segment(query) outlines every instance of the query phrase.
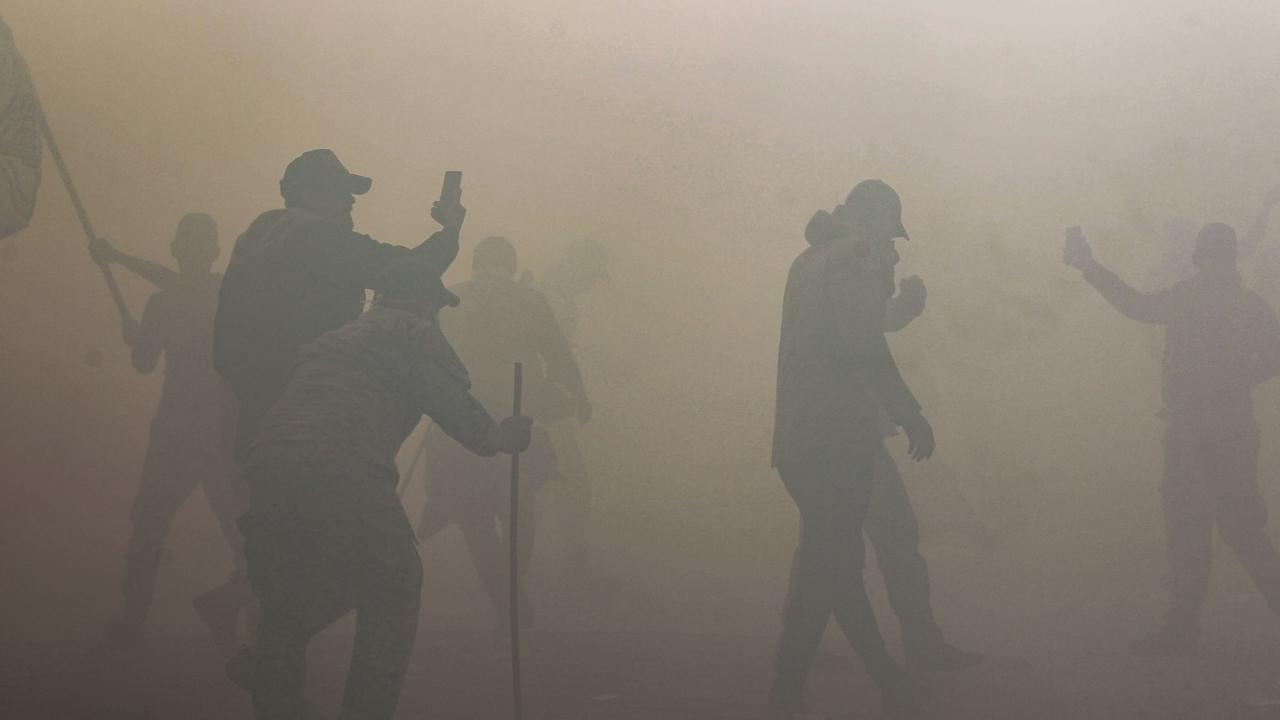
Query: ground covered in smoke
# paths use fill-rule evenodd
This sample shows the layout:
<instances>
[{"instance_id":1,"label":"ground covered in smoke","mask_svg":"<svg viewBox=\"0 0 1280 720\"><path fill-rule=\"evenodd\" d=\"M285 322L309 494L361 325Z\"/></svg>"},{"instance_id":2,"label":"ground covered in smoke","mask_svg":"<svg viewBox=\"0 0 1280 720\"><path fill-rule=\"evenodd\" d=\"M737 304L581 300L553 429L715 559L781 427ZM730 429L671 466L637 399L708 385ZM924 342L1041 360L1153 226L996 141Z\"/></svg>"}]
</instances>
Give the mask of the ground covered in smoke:
<instances>
[{"instance_id":1,"label":"ground covered in smoke","mask_svg":"<svg viewBox=\"0 0 1280 720\"><path fill-rule=\"evenodd\" d=\"M1280 655L1243 637L1227 645L1218 642L1199 658L1153 662L1066 645L1040 657L993 657L978 670L932 681L947 719L1135 720L1265 719L1280 715ZM526 718L564 720L608 717L623 720L710 720L759 717L767 685L769 640L765 637L603 630L531 633L525 654ZM0 714L14 718L77 720L210 719L248 716L247 696L219 676L219 665L203 637L179 636L157 640L147 657L113 657L84 648L21 647L3 649L10 662L2 669ZM468 718L500 720L510 717L509 655L484 632L430 631L420 637L398 716L405 718ZM806 719L878 718L874 689L846 654L825 654L810 684ZM348 637L343 631L323 637L312 649L312 700L327 717L337 714Z\"/></svg>"},{"instance_id":2,"label":"ground covered in smoke","mask_svg":"<svg viewBox=\"0 0 1280 720\"><path fill-rule=\"evenodd\" d=\"M982 669L936 682L953 718L1250 718L1280 715L1254 702L1280 698L1280 625L1219 546L1200 658L1144 661L1123 654L1128 640L1154 627L1164 598L1159 498L1158 340L1109 310L1060 260L1062 226L1081 222L1101 258L1140 284L1171 250L1145 229L1172 219L1229 221L1243 231L1280 175L1275 4L1173 0L868 4L779 0L625 4L582 0L528 0L520 4L313 0L187 2L7 0L4 7L99 232L129 251L163 260L175 221L188 210L208 210L222 227L223 257L254 215L279 204L275 185L286 162L308 147L331 147L376 185L355 209L357 227L383 240L411 245L431 229L426 210L444 169L463 168L469 216L452 282L466 277L466 248L488 233L511 236L526 267L542 273L574 237L595 236L614 250L613 283L585 300L579 356L598 410L582 434L595 484L593 552L606 579L580 594L559 576L555 532L540 537L531 578L539 616L528 663L529 717L739 718L759 716L797 518L768 461L780 292L811 212L834 205L860 179L880 176L901 190L910 234L899 272L923 276L931 291L925 316L890 341L939 433L936 458L902 467L922 522L939 615L954 642L992 655ZM226 685L188 603L229 565L198 494L178 516L162 574L149 659L102 658L95 649L115 608L130 508L160 378L133 373L103 286L50 166L33 221L0 255L0 716L18 718L216 718L245 713L244 697ZM422 546L427 568L424 623L403 717L504 717L505 662L485 631L488 608L453 532ZM875 698L834 635L810 702L819 715L875 717ZM1262 494L1280 508L1280 387L1257 392L1264 433ZM348 640L345 626L316 643L313 687L323 706L333 708ZM127 275L120 284L135 310L151 290ZM893 615L877 600L889 636Z\"/></svg>"}]
</instances>

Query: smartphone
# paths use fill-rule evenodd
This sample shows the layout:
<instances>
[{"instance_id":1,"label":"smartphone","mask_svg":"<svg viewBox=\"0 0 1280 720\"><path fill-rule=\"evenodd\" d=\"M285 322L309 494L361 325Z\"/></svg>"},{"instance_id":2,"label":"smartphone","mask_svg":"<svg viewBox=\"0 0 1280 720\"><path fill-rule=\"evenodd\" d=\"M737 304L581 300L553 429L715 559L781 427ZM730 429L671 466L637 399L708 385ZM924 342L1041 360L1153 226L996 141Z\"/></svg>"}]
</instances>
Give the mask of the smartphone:
<instances>
[{"instance_id":1,"label":"smartphone","mask_svg":"<svg viewBox=\"0 0 1280 720\"><path fill-rule=\"evenodd\" d=\"M462 171L451 170L445 172L441 191L439 199L441 205L452 205L460 202L461 194L461 189Z\"/></svg>"}]
</instances>

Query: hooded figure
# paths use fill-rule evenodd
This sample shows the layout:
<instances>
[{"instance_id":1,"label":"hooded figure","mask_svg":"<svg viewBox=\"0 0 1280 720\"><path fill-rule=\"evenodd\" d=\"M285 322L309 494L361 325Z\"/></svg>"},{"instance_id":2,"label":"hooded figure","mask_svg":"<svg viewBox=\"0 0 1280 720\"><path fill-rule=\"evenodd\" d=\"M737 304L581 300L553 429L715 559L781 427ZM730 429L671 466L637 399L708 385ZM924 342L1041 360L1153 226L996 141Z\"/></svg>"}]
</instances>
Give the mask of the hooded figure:
<instances>
[{"instance_id":1,"label":"hooded figure","mask_svg":"<svg viewBox=\"0 0 1280 720\"><path fill-rule=\"evenodd\" d=\"M792 719L798 711L804 683L828 620L833 614L880 688L886 717L902 717L928 706L926 694L888 655L863 584L863 526L872 492L876 453L882 442L881 410L906 431L914 458L927 458L933 451L932 430L900 375L884 336L885 302L893 293L894 238L905 237L897 194L881 181L866 181L853 189L843 210L814 215L805 231L810 246L793 262L787 280L779 347L773 463L801 515L801 540L794 557L769 706L770 720Z\"/></svg>"}]
</instances>

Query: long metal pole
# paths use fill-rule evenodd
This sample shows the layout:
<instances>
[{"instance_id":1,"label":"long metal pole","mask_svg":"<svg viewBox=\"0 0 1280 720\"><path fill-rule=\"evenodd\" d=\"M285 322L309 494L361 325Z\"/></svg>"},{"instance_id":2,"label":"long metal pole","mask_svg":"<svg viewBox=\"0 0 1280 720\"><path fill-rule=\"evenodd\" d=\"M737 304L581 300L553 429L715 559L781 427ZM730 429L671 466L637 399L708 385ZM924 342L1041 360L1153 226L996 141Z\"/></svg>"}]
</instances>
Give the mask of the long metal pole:
<instances>
[{"instance_id":1,"label":"long metal pole","mask_svg":"<svg viewBox=\"0 0 1280 720\"><path fill-rule=\"evenodd\" d=\"M94 231L87 213L80 198L52 132L44 112L43 105L37 100L43 136L84 231L88 242L93 243L97 236ZM132 319L110 267L105 263L97 263L122 322L126 322Z\"/></svg>"},{"instance_id":2,"label":"long metal pole","mask_svg":"<svg viewBox=\"0 0 1280 720\"><path fill-rule=\"evenodd\" d=\"M68 194L88 242L92 244L97 238L86 210L79 195L52 131L49 123L33 77L31 84L37 107L37 113L41 125L42 135ZM110 267L104 263L97 263L122 321L127 322L132 319Z\"/></svg>"},{"instance_id":3,"label":"long metal pole","mask_svg":"<svg viewBox=\"0 0 1280 720\"><path fill-rule=\"evenodd\" d=\"M518 453L513 453L511 461L510 480L509 535L509 606L511 634L513 710L515 720L523 720L522 699L519 614L518 524L520 463ZM514 366L513 416L520 416L522 412L522 395L523 365L517 362Z\"/></svg>"}]
</instances>

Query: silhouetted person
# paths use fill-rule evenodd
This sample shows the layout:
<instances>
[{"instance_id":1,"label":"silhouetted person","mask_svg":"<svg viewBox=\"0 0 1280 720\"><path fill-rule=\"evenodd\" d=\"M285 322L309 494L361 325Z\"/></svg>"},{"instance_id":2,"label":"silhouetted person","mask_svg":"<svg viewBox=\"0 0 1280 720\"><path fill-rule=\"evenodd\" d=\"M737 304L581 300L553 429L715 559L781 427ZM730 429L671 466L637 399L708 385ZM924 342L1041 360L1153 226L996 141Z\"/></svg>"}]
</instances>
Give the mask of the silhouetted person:
<instances>
[{"instance_id":1,"label":"silhouetted person","mask_svg":"<svg viewBox=\"0 0 1280 720\"><path fill-rule=\"evenodd\" d=\"M927 564L919 549L920 538L919 525L905 485L895 461L882 440L876 456L873 494L863 529L876 554L877 564L884 578L889 601L900 623L906 664L909 669L916 671L951 671L964 669L982 662L982 655L961 650L947 643L933 612L930 600L930 583ZM911 276L900 281L900 292L886 302L885 332L901 331L924 311L927 294L925 284L919 277ZM885 418L884 437L897 435L897 429Z\"/></svg>"},{"instance_id":2,"label":"silhouetted person","mask_svg":"<svg viewBox=\"0 0 1280 720\"><path fill-rule=\"evenodd\" d=\"M889 657L863 584L864 543L863 527L872 495L876 457L881 444L881 408L906 432L913 459L927 459L935 449L932 429L900 375L884 336L885 302L893 295L894 238L905 237L898 195L885 183L873 180L856 185L844 204L852 226L820 211L805 232L810 245L794 262L787 278L779 352L773 463L801 513L801 537L793 562L768 714L772 720L795 717L805 683L829 617L834 616L880 689L885 717L909 717L927 710L928 695Z\"/></svg>"},{"instance_id":3,"label":"silhouetted person","mask_svg":"<svg viewBox=\"0 0 1280 720\"><path fill-rule=\"evenodd\" d=\"M1213 222L1200 229L1192 259L1197 273L1167 290L1146 293L1135 290L1096 260L1083 236L1069 234L1063 261L1083 272L1083 276L1114 308L1136 321L1164 326L1166 337L1162 374L1163 415L1166 421L1164 471L1162 490L1171 577L1169 607L1160 631L1133 642L1132 651L1145 655L1190 655L1198 649L1199 617L1208 586L1212 529L1216 527L1221 538L1238 557L1272 610L1280 613L1280 559L1265 529L1267 510L1256 483L1259 440L1251 395L1252 387L1280 374L1280 325L1272 308L1256 294L1244 288L1236 269L1236 235L1228 225Z\"/></svg>"},{"instance_id":4,"label":"silhouetted person","mask_svg":"<svg viewBox=\"0 0 1280 720\"><path fill-rule=\"evenodd\" d=\"M125 324L122 335L132 350L132 363L138 372L151 373L164 355L165 375L160 403L152 424L141 481L131 511L132 528L125 558L122 613L107 631L111 640L134 645L142 640L145 621L152 602L161 554L173 517L197 486L202 488L231 549L237 571L224 585L196 598L195 605L224 653L235 651L238 614L253 600L243 577L240 534L233 525L243 508L235 498L231 449L234 400L226 383L212 369L210 341L221 276L211 271L220 251L215 221L202 213L191 213L180 220L170 250L178 265L178 271L120 252L102 239L91 248L98 262L119 264L161 288L146 303L140 323Z\"/></svg>"},{"instance_id":5,"label":"silhouetted person","mask_svg":"<svg viewBox=\"0 0 1280 720\"><path fill-rule=\"evenodd\" d=\"M467 371L437 325L438 308L458 302L440 283L437 265L414 261L394 270L381 280L385 292L362 317L305 345L285 392L263 420L245 466L252 501L242 522L250 580L263 610L254 652L228 671L250 686L256 716L261 720L294 720L304 717L305 651L311 637L354 609L356 632L340 718L347 720L389 720L393 715L416 633L422 574L414 533L397 495L398 474L394 459L404 440L425 414L468 451L486 456L522 451L529 446L530 420L512 417L497 424L471 394Z\"/></svg>"},{"instance_id":6,"label":"silhouetted person","mask_svg":"<svg viewBox=\"0 0 1280 720\"><path fill-rule=\"evenodd\" d=\"M577 400L572 417L548 423L547 428L559 462L561 482L552 486L548 500L552 510L551 516L567 553L569 569L574 576L584 580L590 573L589 542L591 519L592 484L579 442L577 428L590 421L594 409L583 392ZM599 242L585 237L572 243L556 266L544 277L534 283L534 287L544 293L571 347L577 347L581 299L595 288L611 279L608 270L609 254Z\"/></svg>"},{"instance_id":7,"label":"silhouetted person","mask_svg":"<svg viewBox=\"0 0 1280 720\"><path fill-rule=\"evenodd\" d=\"M536 422L529 452L522 458L519 566L522 575L527 571L534 541L536 493L545 483L559 479L556 454L541 423L570 415L586 401L581 378L568 344L543 294L516 280L518 263L516 249L505 237L489 237L475 245L472 279L450 288L461 300L460 306L442 316L441 325L469 369L476 386L476 396L491 413L510 406L512 395L512 365L523 362L527 412ZM496 526L509 527L509 465L499 459L479 457L465 452L436 432L428 441L425 452L434 470L427 474L427 500L418 532L423 539L452 524L459 524L482 585L493 604L500 634L506 630L509 617L507 551ZM522 587L518 589L523 620L532 624L533 611Z\"/></svg>"},{"instance_id":8,"label":"silhouetted person","mask_svg":"<svg viewBox=\"0 0 1280 720\"><path fill-rule=\"evenodd\" d=\"M1137 204L1131 203L1128 208L1130 225L1157 245L1160 255L1148 273L1144 289L1149 290L1165 289L1182 280L1190 278L1196 271L1190 255L1195 243L1197 228L1193 222L1184 217L1174 217L1162 223L1159 231L1155 228L1147 213ZM1264 256L1268 254L1268 249L1261 248L1268 233L1270 216L1275 206L1280 203L1280 187L1272 189L1266 196L1253 222L1239 240L1238 255L1242 260L1248 258L1261 249Z\"/></svg>"},{"instance_id":9,"label":"silhouetted person","mask_svg":"<svg viewBox=\"0 0 1280 720\"><path fill-rule=\"evenodd\" d=\"M261 214L237 241L222 285L214 331L214 361L217 371L229 380L240 403L236 442L237 456L242 459L262 416L282 391L301 345L358 317L364 307L366 289L380 290L379 283L389 267L415 253L426 254L437 267L446 267L456 255L459 231L466 213L460 204L434 204L430 215L444 227L415 250L382 243L353 231L352 210L356 197L369 191L372 180L350 173L331 150L310 150L289 163L279 186L286 207Z\"/></svg>"}]
</instances>

